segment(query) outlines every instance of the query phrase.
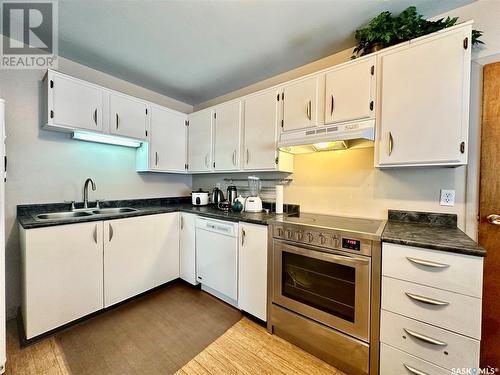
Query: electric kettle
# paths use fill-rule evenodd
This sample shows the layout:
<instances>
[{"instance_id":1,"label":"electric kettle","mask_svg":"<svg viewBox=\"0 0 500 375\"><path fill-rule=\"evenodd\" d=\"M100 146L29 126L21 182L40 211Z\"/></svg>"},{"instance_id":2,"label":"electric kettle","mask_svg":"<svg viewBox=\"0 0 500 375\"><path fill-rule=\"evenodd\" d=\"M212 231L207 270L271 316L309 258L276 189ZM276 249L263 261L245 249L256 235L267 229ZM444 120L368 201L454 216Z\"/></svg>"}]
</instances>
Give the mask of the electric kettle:
<instances>
[{"instance_id":1,"label":"electric kettle","mask_svg":"<svg viewBox=\"0 0 500 375\"><path fill-rule=\"evenodd\" d=\"M224 196L222 190L221 190L217 187L215 187L212 191L211 198L211 202L218 207L219 203L224 201Z\"/></svg>"}]
</instances>

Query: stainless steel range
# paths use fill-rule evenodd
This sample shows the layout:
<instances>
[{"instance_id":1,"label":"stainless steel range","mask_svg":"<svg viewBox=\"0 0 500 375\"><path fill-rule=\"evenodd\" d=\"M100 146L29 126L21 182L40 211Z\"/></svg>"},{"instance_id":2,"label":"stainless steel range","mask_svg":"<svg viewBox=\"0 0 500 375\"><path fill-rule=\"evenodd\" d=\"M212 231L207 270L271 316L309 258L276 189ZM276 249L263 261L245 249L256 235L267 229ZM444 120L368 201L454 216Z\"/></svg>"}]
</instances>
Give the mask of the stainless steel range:
<instances>
[{"instance_id":1,"label":"stainless steel range","mask_svg":"<svg viewBox=\"0 0 500 375\"><path fill-rule=\"evenodd\" d=\"M301 214L296 217L286 217L272 221L269 233L268 330L292 342L349 374L378 374L381 245L380 237L386 221L368 219L308 214Z\"/></svg>"}]
</instances>

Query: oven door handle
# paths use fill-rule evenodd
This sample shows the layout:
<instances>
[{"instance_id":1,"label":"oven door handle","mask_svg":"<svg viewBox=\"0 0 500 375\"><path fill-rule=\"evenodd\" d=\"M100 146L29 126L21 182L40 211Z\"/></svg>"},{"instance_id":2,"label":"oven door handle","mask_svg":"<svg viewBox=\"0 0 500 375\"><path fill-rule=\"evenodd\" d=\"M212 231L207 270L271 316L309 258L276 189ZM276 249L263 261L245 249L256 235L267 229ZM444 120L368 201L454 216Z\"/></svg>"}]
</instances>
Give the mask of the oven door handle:
<instances>
[{"instance_id":1,"label":"oven door handle","mask_svg":"<svg viewBox=\"0 0 500 375\"><path fill-rule=\"evenodd\" d=\"M334 262L338 264L353 266L359 265L357 266L369 265L370 261L368 257L355 256L339 254L335 253L328 253L320 251L315 249L305 248L300 248L293 246L287 244L282 242L282 251L288 252L308 257L312 257L317 259L324 260L330 262Z\"/></svg>"}]
</instances>

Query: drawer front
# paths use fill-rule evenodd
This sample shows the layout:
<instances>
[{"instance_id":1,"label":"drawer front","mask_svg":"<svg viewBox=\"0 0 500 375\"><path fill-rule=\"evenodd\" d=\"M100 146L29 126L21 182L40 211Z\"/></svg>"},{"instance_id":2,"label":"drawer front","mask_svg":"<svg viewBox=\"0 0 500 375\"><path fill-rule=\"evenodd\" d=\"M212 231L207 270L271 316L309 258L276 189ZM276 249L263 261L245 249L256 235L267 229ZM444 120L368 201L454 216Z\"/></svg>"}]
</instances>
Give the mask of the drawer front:
<instances>
[{"instance_id":1,"label":"drawer front","mask_svg":"<svg viewBox=\"0 0 500 375\"><path fill-rule=\"evenodd\" d=\"M481 320L481 299L425 286L383 276L382 279L382 308L389 311L398 313L402 315L441 327L479 340L480 338Z\"/></svg>"},{"instance_id":2,"label":"drawer front","mask_svg":"<svg viewBox=\"0 0 500 375\"><path fill-rule=\"evenodd\" d=\"M381 342L387 344L430 362L451 370L453 368L474 368L479 366L479 352L480 342L476 340L399 315L388 311L382 310L381 317Z\"/></svg>"},{"instance_id":3,"label":"drawer front","mask_svg":"<svg viewBox=\"0 0 500 375\"><path fill-rule=\"evenodd\" d=\"M482 296L482 292L483 258L458 254L451 254L440 251L406 246L388 243L383 243L382 270L383 275L455 292L479 298Z\"/></svg>"},{"instance_id":4,"label":"drawer front","mask_svg":"<svg viewBox=\"0 0 500 375\"><path fill-rule=\"evenodd\" d=\"M406 353L382 343L381 345L380 360L380 375L419 375L423 374L432 375L449 375L452 373L445 369Z\"/></svg>"}]
</instances>

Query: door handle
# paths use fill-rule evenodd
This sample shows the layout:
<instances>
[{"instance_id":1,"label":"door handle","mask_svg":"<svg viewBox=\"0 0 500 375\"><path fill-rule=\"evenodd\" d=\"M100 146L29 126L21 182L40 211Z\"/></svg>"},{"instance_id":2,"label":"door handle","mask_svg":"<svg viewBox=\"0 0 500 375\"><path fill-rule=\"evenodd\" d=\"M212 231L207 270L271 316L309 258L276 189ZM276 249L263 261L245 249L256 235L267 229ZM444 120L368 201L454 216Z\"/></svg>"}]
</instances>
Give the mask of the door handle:
<instances>
[{"instance_id":1,"label":"door handle","mask_svg":"<svg viewBox=\"0 0 500 375\"><path fill-rule=\"evenodd\" d=\"M96 127L98 125L97 120L97 108L96 108L93 115L93 119L95 123Z\"/></svg>"},{"instance_id":2,"label":"door handle","mask_svg":"<svg viewBox=\"0 0 500 375\"><path fill-rule=\"evenodd\" d=\"M157 167L158 163L158 152L155 152L155 164Z\"/></svg>"},{"instance_id":3,"label":"door handle","mask_svg":"<svg viewBox=\"0 0 500 375\"><path fill-rule=\"evenodd\" d=\"M206 153L205 157L204 161L205 159L205 164L206 168L209 168L208 161L208 153L207 155Z\"/></svg>"},{"instance_id":4,"label":"door handle","mask_svg":"<svg viewBox=\"0 0 500 375\"><path fill-rule=\"evenodd\" d=\"M416 332L406 328L402 329L410 336L427 343L438 346L446 346L447 344L448 343L433 338Z\"/></svg>"},{"instance_id":5,"label":"door handle","mask_svg":"<svg viewBox=\"0 0 500 375\"><path fill-rule=\"evenodd\" d=\"M450 265L431 261L416 258L410 257L405 257L412 263L428 267L437 268L448 268L449 266Z\"/></svg>"},{"instance_id":6,"label":"door handle","mask_svg":"<svg viewBox=\"0 0 500 375\"><path fill-rule=\"evenodd\" d=\"M97 224L96 224L94 229L93 236L94 242L97 244L98 243L97 238L97 233L98 227L97 229Z\"/></svg>"},{"instance_id":7,"label":"door handle","mask_svg":"<svg viewBox=\"0 0 500 375\"><path fill-rule=\"evenodd\" d=\"M334 107L334 96L332 93L331 98L331 108L330 115L333 115Z\"/></svg>"},{"instance_id":8,"label":"door handle","mask_svg":"<svg viewBox=\"0 0 500 375\"><path fill-rule=\"evenodd\" d=\"M444 306L449 305L449 302L442 301L414 294L407 292L404 293L411 299L425 304L437 306Z\"/></svg>"},{"instance_id":9,"label":"door handle","mask_svg":"<svg viewBox=\"0 0 500 375\"><path fill-rule=\"evenodd\" d=\"M110 243L112 239L114 234L112 225L111 224L110 222L109 224L109 241Z\"/></svg>"},{"instance_id":10,"label":"door handle","mask_svg":"<svg viewBox=\"0 0 500 375\"><path fill-rule=\"evenodd\" d=\"M246 233L244 229L242 229L242 238L241 243L242 247L244 245L244 241L245 239Z\"/></svg>"},{"instance_id":11,"label":"door handle","mask_svg":"<svg viewBox=\"0 0 500 375\"><path fill-rule=\"evenodd\" d=\"M234 150L232 158L233 164L235 167L236 165L236 150Z\"/></svg>"},{"instance_id":12,"label":"door handle","mask_svg":"<svg viewBox=\"0 0 500 375\"><path fill-rule=\"evenodd\" d=\"M249 150L247 147L246 152L246 163L248 166L250 155Z\"/></svg>"},{"instance_id":13,"label":"door handle","mask_svg":"<svg viewBox=\"0 0 500 375\"><path fill-rule=\"evenodd\" d=\"M389 156L392 154L394 141L393 140L392 134L393 133L389 132L388 139L388 152Z\"/></svg>"},{"instance_id":14,"label":"door handle","mask_svg":"<svg viewBox=\"0 0 500 375\"><path fill-rule=\"evenodd\" d=\"M184 222L182 214L180 217L180 226L181 230L183 230Z\"/></svg>"},{"instance_id":15,"label":"door handle","mask_svg":"<svg viewBox=\"0 0 500 375\"><path fill-rule=\"evenodd\" d=\"M120 128L119 127L119 117L118 113L114 114L116 115L116 129Z\"/></svg>"},{"instance_id":16,"label":"door handle","mask_svg":"<svg viewBox=\"0 0 500 375\"><path fill-rule=\"evenodd\" d=\"M313 101L309 100L306 106L306 115L309 120L311 120L312 116L311 112L312 110L312 102Z\"/></svg>"},{"instance_id":17,"label":"door handle","mask_svg":"<svg viewBox=\"0 0 500 375\"><path fill-rule=\"evenodd\" d=\"M487 219L490 224L496 225L500 225L500 215L494 214L490 214L492 215L487 216Z\"/></svg>"},{"instance_id":18,"label":"door handle","mask_svg":"<svg viewBox=\"0 0 500 375\"><path fill-rule=\"evenodd\" d=\"M414 368L404 363L403 362L404 367L410 372L415 375L429 375L429 374Z\"/></svg>"}]
</instances>

